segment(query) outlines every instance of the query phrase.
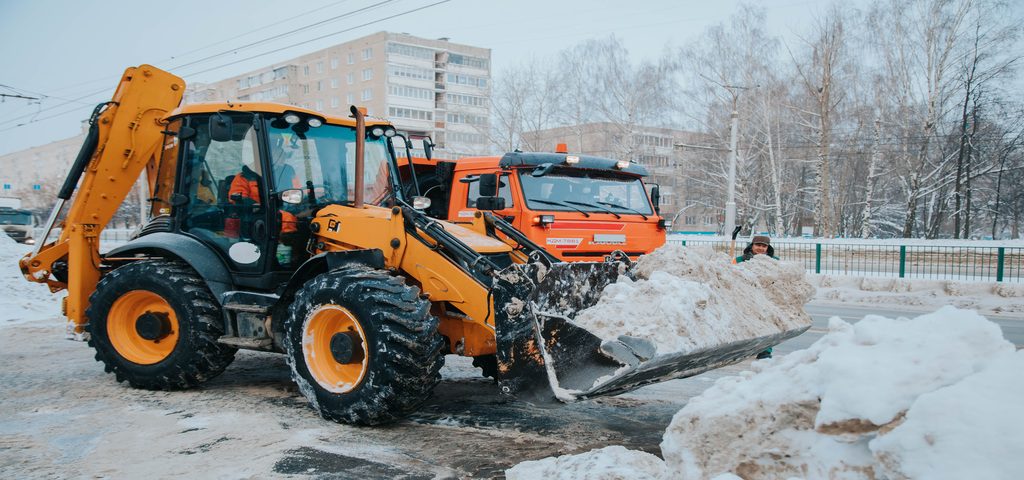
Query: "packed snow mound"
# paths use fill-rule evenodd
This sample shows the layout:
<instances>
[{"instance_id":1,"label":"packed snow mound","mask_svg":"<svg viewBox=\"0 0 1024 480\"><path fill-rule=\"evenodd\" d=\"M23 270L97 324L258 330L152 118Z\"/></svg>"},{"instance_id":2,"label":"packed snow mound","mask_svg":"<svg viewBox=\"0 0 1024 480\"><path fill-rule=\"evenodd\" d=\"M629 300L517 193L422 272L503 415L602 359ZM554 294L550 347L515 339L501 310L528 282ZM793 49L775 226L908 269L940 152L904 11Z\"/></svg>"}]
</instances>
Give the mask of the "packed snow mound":
<instances>
[{"instance_id":1,"label":"packed snow mound","mask_svg":"<svg viewBox=\"0 0 1024 480\"><path fill-rule=\"evenodd\" d=\"M1019 478L1024 465L1021 455L1024 450L1024 435L1020 432L1024 422L1024 412L1020 407L1024 402L1024 350L997 356L981 371L953 385L922 395L906 413L905 420L890 431L870 441L869 447L881 464L881 470L886 477L896 479L986 479Z\"/></svg>"},{"instance_id":2,"label":"packed snow mound","mask_svg":"<svg viewBox=\"0 0 1024 480\"><path fill-rule=\"evenodd\" d=\"M3 295L0 295L0 327L28 321L55 318L60 316L60 296L51 293L48 288L43 284L28 282L21 273L18 261L33 248L28 245L19 244L6 235L0 234L0 284L3 288Z\"/></svg>"},{"instance_id":3,"label":"packed snow mound","mask_svg":"<svg viewBox=\"0 0 1024 480\"><path fill-rule=\"evenodd\" d=\"M781 262L762 255L734 266L725 254L718 254L706 247L688 247L672 244L640 257L634 269L635 282L624 276L604 289L597 304L578 313L573 322L602 338L615 338L622 334L642 338L655 342L659 353L686 352L739 340L773 334L807 326L812 320L802 307L815 293L814 287L806 281L803 269L797 264Z\"/></svg>"},{"instance_id":4,"label":"packed snow mound","mask_svg":"<svg viewBox=\"0 0 1024 480\"><path fill-rule=\"evenodd\" d=\"M735 474L745 480L790 478L877 479L912 479L1017 478L1024 469L1024 409L1024 353L1002 338L1000 328L974 312L948 307L910 320L868 316L854 325L832 318L828 333L808 348L773 360L753 362L752 371L721 379L677 413L665 433L661 446L666 468L663 479L733 479ZM635 452L605 449L579 455L585 458L603 452L605 463L623 463ZM543 479L578 479L553 470ZM559 457L558 461L570 465L574 458Z\"/></svg>"},{"instance_id":5,"label":"packed snow mound","mask_svg":"<svg viewBox=\"0 0 1024 480\"><path fill-rule=\"evenodd\" d=\"M668 478L665 463L658 457L648 453L626 449L621 446L610 446L582 454L557 457L549 457L542 460L523 462L506 471L506 479L513 480L559 479L566 480L658 480Z\"/></svg>"},{"instance_id":6,"label":"packed snow mound","mask_svg":"<svg viewBox=\"0 0 1024 480\"><path fill-rule=\"evenodd\" d=\"M699 479L727 471L749 480L793 477L816 478L1011 478L1024 467L1024 459L1018 455L1024 446L1023 416L1015 406L1024 402L1022 359L1012 344L1003 339L999 327L975 313L947 307L911 320L869 316L853 326L833 317L827 334L810 347L772 362L754 362L754 373L722 379L677 413L663 437L662 451L669 469L683 479ZM959 475L950 470L936 469L931 457L962 465L970 472L999 471L990 476ZM989 425L1002 422L1019 427L997 438ZM1007 448L1019 453L1001 458L990 455ZM971 390L985 395L966 395Z\"/></svg>"}]
</instances>

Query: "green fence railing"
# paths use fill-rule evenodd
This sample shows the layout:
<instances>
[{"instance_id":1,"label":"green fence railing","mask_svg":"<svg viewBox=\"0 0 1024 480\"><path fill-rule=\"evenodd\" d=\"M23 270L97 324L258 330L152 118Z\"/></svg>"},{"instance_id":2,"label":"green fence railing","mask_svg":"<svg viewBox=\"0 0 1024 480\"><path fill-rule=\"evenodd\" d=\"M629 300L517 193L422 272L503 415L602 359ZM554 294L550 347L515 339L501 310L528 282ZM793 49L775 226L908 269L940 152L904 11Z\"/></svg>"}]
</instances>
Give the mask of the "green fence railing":
<instances>
[{"instance_id":1,"label":"green fence railing","mask_svg":"<svg viewBox=\"0 0 1024 480\"><path fill-rule=\"evenodd\" d=\"M836 275L990 282L1024 282L1024 247L984 246L952 246L930 245L862 244L795 242L776 241L772 243L776 256L786 261L802 262L807 272ZM685 246L709 246L720 252L728 253L730 241L692 239L680 240L668 239L669 242L680 243ZM740 255L747 242L737 241L734 255Z\"/></svg>"}]
</instances>

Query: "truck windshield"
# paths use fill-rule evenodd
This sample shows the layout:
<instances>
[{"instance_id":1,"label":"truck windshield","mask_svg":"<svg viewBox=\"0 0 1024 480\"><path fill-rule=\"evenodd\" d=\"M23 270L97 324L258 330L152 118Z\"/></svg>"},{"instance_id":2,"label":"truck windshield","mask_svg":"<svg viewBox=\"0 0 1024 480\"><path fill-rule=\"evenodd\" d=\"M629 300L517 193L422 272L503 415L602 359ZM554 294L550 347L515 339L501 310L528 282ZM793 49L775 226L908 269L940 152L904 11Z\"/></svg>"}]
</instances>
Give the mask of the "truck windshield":
<instances>
[{"instance_id":1,"label":"truck windshield","mask_svg":"<svg viewBox=\"0 0 1024 480\"><path fill-rule=\"evenodd\" d=\"M0 224L7 225L32 225L32 216L29 212L12 210L0 210Z\"/></svg>"},{"instance_id":2,"label":"truck windshield","mask_svg":"<svg viewBox=\"0 0 1024 480\"><path fill-rule=\"evenodd\" d=\"M582 210L588 212L608 213L610 209L621 215L639 214L644 215L652 214L651 206L641 182L638 178L620 175L610 172L600 172L564 169L556 169L540 177L534 177L529 169L518 172L525 200L530 210L567 211Z\"/></svg>"},{"instance_id":3,"label":"truck windshield","mask_svg":"<svg viewBox=\"0 0 1024 480\"><path fill-rule=\"evenodd\" d=\"M337 203L345 204L354 201L355 173L355 129L349 127L326 124L314 128L302 123L290 125L280 118L269 117L267 125L275 183L273 187L276 192L300 187L306 191L311 184L318 204ZM364 182L364 201L370 204L381 204L389 192L388 153L386 138L374 139L368 136L365 147Z\"/></svg>"}]
</instances>

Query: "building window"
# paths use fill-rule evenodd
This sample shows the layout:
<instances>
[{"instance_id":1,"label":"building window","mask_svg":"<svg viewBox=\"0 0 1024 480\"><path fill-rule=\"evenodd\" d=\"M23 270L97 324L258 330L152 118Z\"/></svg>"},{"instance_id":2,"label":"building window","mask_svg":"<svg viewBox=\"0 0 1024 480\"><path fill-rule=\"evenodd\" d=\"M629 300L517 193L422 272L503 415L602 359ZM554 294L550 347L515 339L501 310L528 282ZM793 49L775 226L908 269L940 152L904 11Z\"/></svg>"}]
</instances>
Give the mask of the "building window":
<instances>
[{"instance_id":1,"label":"building window","mask_svg":"<svg viewBox=\"0 0 1024 480\"><path fill-rule=\"evenodd\" d=\"M332 78L331 81L331 88L334 89L338 88L340 83L338 78Z\"/></svg>"},{"instance_id":2,"label":"building window","mask_svg":"<svg viewBox=\"0 0 1024 480\"><path fill-rule=\"evenodd\" d=\"M322 91L323 89L323 82L322 80L318 80L317 83L317 91Z\"/></svg>"},{"instance_id":3,"label":"building window","mask_svg":"<svg viewBox=\"0 0 1024 480\"><path fill-rule=\"evenodd\" d=\"M390 95L402 97L428 100L432 100L435 96L433 90L402 85L391 84L388 88Z\"/></svg>"},{"instance_id":4,"label":"building window","mask_svg":"<svg viewBox=\"0 0 1024 480\"><path fill-rule=\"evenodd\" d=\"M434 75L433 70L421 68L398 65L388 65L388 75L398 77L420 80L434 80Z\"/></svg>"},{"instance_id":5,"label":"building window","mask_svg":"<svg viewBox=\"0 0 1024 480\"><path fill-rule=\"evenodd\" d=\"M372 99L372 89L368 88L369 89L365 89L362 91L361 100L363 101L367 101Z\"/></svg>"},{"instance_id":6,"label":"building window","mask_svg":"<svg viewBox=\"0 0 1024 480\"><path fill-rule=\"evenodd\" d=\"M354 55L354 53L348 53L347 56L347 64L350 65L354 64L355 60Z\"/></svg>"},{"instance_id":7,"label":"building window","mask_svg":"<svg viewBox=\"0 0 1024 480\"><path fill-rule=\"evenodd\" d=\"M303 87L303 92L304 94L308 94L310 89L308 84L304 84Z\"/></svg>"},{"instance_id":8,"label":"building window","mask_svg":"<svg viewBox=\"0 0 1024 480\"><path fill-rule=\"evenodd\" d=\"M487 118L483 116L474 115L459 113L448 113L446 118L449 123L458 124L478 125L483 126L487 124Z\"/></svg>"},{"instance_id":9,"label":"building window","mask_svg":"<svg viewBox=\"0 0 1024 480\"><path fill-rule=\"evenodd\" d=\"M330 66L332 70L337 69L339 63L337 58L331 58L330 62Z\"/></svg>"},{"instance_id":10,"label":"building window","mask_svg":"<svg viewBox=\"0 0 1024 480\"><path fill-rule=\"evenodd\" d=\"M355 103L354 98L354 94L350 93L349 92L346 96L346 103L351 105Z\"/></svg>"},{"instance_id":11,"label":"building window","mask_svg":"<svg viewBox=\"0 0 1024 480\"><path fill-rule=\"evenodd\" d=\"M435 56L434 50L416 46L394 43L389 43L386 50L390 53L415 58L433 61Z\"/></svg>"},{"instance_id":12,"label":"building window","mask_svg":"<svg viewBox=\"0 0 1024 480\"><path fill-rule=\"evenodd\" d=\"M449 143L477 144L486 143L486 138L480 134L460 132L452 132L450 131L446 133L446 138Z\"/></svg>"},{"instance_id":13,"label":"building window","mask_svg":"<svg viewBox=\"0 0 1024 480\"><path fill-rule=\"evenodd\" d=\"M346 80L348 85L352 85L354 82L354 73L350 72L346 75Z\"/></svg>"},{"instance_id":14,"label":"building window","mask_svg":"<svg viewBox=\"0 0 1024 480\"><path fill-rule=\"evenodd\" d=\"M362 80L365 81L371 80L373 77L373 70L371 69L364 69L362 72Z\"/></svg>"},{"instance_id":15,"label":"building window","mask_svg":"<svg viewBox=\"0 0 1024 480\"><path fill-rule=\"evenodd\" d=\"M389 117L396 118L403 118L417 120L426 120L428 121L433 120L433 112L415 109L399 107L389 107L388 111L389 113Z\"/></svg>"},{"instance_id":16,"label":"building window","mask_svg":"<svg viewBox=\"0 0 1024 480\"><path fill-rule=\"evenodd\" d=\"M323 109L323 101L321 100L317 100L315 104L315 110L320 111L324 110Z\"/></svg>"},{"instance_id":17,"label":"building window","mask_svg":"<svg viewBox=\"0 0 1024 480\"><path fill-rule=\"evenodd\" d=\"M340 101L338 97L332 97L331 100L331 106L332 108L336 108L339 107L340 103Z\"/></svg>"},{"instance_id":18,"label":"building window","mask_svg":"<svg viewBox=\"0 0 1024 480\"><path fill-rule=\"evenodd\" d=\"M452 84L473 86L483 88L487 88L487 79L482 77L467 75L448 73L446 78L448 83Z\"/></svg>"},{"instance_id":19,"label":"building window","mask_svg":"<svg viewBox=\"0 0 1024 480\"><path fill-rule=\"evenodd\" d=\"M308 76L309 74L309 67L310 66L306 65L303 70L304 70L304 75Z\"/></svg>"},{"instance_id":20,"label":"building window","mask_svg":"<svg viewBox=\"0 0 1024 480\"><path fill-rule=\"evenodd\" d=\"M489 64L487 59L452 53L450 53L448 57L448 61L450 64L454 64L481 69L487 69Z\"/></svg>"},{"instance_id":21,"label":"building window","mask_svg":"<svg viewBox=\"0 0 1024 480\"><path fill-rule=\"evenodd\" d=\"M317 62L316 65L316 73L323 73L323 62Z\"/></svg>"},{"instance_id":22,"label":"building window","mask_svg":"<svg viewBox=\"0 0 1024 480\"><path fill-rule=\"evenodd\" d=\"M451 104L464 105L480 107L486 106L486 97L468 95L447 93L446 96L446 101Z\"/></svg>"},{"instance_id":23,"label":"building window","mask_svg":"<svg viewBox=\"0 0 1024 480\"><path fill-rule=\"evenodd\" d=\"M373 52L372 47L371 48L367 48L362 51L362 59L365 60L370 60L372 57Z\"/></svg>"}]
</instances>

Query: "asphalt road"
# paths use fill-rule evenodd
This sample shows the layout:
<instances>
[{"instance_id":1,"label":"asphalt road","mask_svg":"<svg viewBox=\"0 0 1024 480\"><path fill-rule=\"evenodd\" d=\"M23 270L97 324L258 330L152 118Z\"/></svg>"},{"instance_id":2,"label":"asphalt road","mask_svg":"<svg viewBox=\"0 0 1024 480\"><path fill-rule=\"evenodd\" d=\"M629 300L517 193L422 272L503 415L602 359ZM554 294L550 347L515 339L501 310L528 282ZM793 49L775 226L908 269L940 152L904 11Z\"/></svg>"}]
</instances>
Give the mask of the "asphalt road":
<instances>
[{"instance_id":1,"label":"asphalt road","mask_svg":"<svg viewBox=\"0 0 1024 480\"><path fill-rule=\"evenodd\" d=\"M87 344L62 340L62 323L55 321L7 327L0 336L0 383L6 387L0 398L0 478L131 478L149 476L170 477L199 475L212 478L381 479L467 479L502 478L504 470L519 462L619 445L660 455L661 436L676 412L720 378L749 368L749 361L693 377L651 385L623 395L556 406L539 406L506 398L464 358L448 356L441 383L420 411L393 425L371 428L345 426L321 420L296 390L283 356L242 351L225 373L190 391L156 392L131 389L104 373ZM829 317L836 315L853 322L872 312L887 316L912 316L923 313L841 306L808 305L815 324L808 332L777 347L781 355L809 345L825 334ZM1022 342L1024 318L992 317L1019 347Z\"/></svg>"}]
</instances>

